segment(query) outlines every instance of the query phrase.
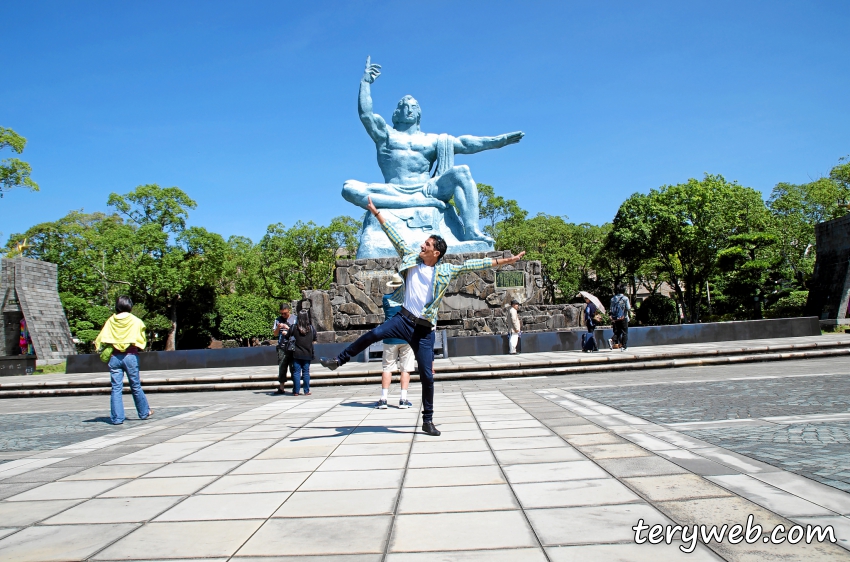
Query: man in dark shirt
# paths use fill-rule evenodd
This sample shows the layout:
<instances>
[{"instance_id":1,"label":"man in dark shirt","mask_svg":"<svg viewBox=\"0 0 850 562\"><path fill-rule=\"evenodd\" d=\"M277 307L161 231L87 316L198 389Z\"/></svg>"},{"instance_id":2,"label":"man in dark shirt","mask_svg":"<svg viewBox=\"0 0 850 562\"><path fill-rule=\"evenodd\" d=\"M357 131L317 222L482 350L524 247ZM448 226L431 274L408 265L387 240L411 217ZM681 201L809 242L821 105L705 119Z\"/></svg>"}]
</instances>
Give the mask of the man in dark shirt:
<instances>
[{"instance_id":1,"label":"man in dark shirt","mask_svg":"<svg viewBox=\"0 0 850 562\"><path fill-rule=\"evenodd\" d=\"M293 363L293 352L287 350L290 334L291 327L295 325L297 319L290 312L290 306L283 302L280 307L280 316L276 318L273 327L273 333L277 340L277 348L279 371L278 376L279 388L275 394L284 394L284 387L286 380L286 373L288 368L291 375L294 368Z\"/></svg>"}]
</instances>

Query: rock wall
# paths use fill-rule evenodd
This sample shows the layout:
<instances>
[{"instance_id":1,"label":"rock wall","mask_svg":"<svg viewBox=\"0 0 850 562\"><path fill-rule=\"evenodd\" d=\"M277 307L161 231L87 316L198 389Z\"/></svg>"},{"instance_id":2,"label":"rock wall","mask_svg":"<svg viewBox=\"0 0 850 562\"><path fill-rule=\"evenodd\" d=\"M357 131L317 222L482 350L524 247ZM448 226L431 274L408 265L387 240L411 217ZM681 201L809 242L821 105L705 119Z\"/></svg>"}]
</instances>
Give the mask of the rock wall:
<instances>
[{"instance_id":1,"label":"rock wall","mask_svg":"<svg viewBox=\"0 0 850 562\"><path fill-rule=\"evenodd\" d=\"M462 274L451 283L441 304L438 319L438 329L446 329L450 337L507 333L506 315L509 304L514 298L521 303L520 314L524 331L549 331L580 326L581 305L545 305L540 261L520 261L512 265ZM295 310L310 309L311 317L319 332L319 341L324 343L353 341L362 334L383 322L382 298L387 291L386 284L397 270L399 257L336 261L335 281L327 291L303 291L301 301L295 303ZM446 262L459 264L468 259L488 257L511 257L509 251L447 255Z\"/></svg>"}]
</instances>

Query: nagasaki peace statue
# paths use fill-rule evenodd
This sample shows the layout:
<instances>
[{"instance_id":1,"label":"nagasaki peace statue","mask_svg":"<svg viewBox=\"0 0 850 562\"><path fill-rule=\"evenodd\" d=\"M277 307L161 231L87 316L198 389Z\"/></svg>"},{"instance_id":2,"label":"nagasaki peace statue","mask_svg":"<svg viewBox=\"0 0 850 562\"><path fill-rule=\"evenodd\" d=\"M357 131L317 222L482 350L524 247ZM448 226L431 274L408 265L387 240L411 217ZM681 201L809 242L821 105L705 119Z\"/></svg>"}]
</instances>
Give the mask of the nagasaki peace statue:
<instances>
[{"instance_id":1,"label":"nagasaki peace statue","mask_svg":"<svg viewBox=\"0 0 850 562\"><path fill-rule=\"evenodd\" d=\"M376 146L378 163L384 178L384 183L366 183L350 179L344 183L342 195L348 201L366 210L369 196L375 206L388 213L387 217L407 243L418 246L424 239L433 234L441 235L446 241L451 254L492 251L494 241L479 229L478 190L467 165L454 166L454 154L470 154L518 143L525 134L520 131L492 137L461 136L455 137L445 134L424 133L420 129L421 109L416 99L407 94L400 100L392 116L392 128L372 109L371 85L381 73L381 65L372 64L369 57L360 85L358 107L360 119ZM397 257L397 253L371 213L366 213L361 230L357 259ZM455 206L448 204L453 196Z\"/></svg>"}]
</instances>

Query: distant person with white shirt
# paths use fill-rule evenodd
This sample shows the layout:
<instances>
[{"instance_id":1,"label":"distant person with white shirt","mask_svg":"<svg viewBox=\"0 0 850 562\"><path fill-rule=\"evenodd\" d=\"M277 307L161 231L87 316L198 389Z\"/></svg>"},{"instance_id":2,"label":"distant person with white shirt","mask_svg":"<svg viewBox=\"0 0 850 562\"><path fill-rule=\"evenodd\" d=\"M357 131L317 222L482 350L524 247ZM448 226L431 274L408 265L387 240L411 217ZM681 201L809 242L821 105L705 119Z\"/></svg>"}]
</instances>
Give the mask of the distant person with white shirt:
<instances>
[{"instance_id":1,"label":"distant person with white shirt","mask_svg":"<svg viewBox=\"0 0 850 562\"><path fill-rule=\"evenodd\" d=\"M518 314L518 311L520 304L516 299L513 299L508 310L509 344L509 354L517 354L517 347L521 333L521 321Z\"/></svg>"},{"instance_id":2,"label":"distant person with white shirt","mask_svg":"<svg viewBox=\"0 0 850 562\"><path fill-rule=\"evenodd\" d=\"M392 372L398 367L400 374L400 392L399 409L406 409L413 405L406 399L410 380L410 374L414 369L415 358L412 348L405 340L396 338L385 338L382 344L382 385L381 396L376 407L385 410L388 406L388 394L392 379ZM382 303L386 322L398 314L404 304L400 301L394 301L392 297L405 282L399 274L395 274L386 286L391 292L383 296Z\"/></svg>"},{"instance_id":3,"label":"distant person with white shirt","mask_svg":"<svg viewBox=\"0 0 850 562\"><path fill-rule=\"evenodd\" d=\"M433 405L434 389L432 365L433 361L434 335L440 303L451 281L461 273L515 263L522 258L525 252L510 258L488 258L468 260L461 265L439 263L448 250L444 239L436 235L431 236L418 248L408 247L400 235L385 219L369 198L367 208L376 218L402 258L399 267L399 273L406 281L393 295L392 300L404 303L399 313L378 327L363 335L335 358L321 358L322 366L333 370L344 364L374 343L387 338L398 338L409 343L416 357L422 385L423 431L431 436L440 436L440 431L433 425Z\"/></svg>"}]
</instances>

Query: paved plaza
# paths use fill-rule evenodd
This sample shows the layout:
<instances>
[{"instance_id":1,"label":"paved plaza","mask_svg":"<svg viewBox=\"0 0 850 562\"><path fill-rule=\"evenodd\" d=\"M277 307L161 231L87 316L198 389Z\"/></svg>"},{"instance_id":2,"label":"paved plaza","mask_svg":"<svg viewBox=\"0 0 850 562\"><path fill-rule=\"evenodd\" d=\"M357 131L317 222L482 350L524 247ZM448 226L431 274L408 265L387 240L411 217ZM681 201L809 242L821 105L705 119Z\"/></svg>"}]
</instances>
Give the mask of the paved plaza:
<instances>
[{"instance_id":1,"label":"paved plaza","mask_svg":"<svg viewBox=\"0 0 850 562\"><path fill-rule=\"evenodd\" d=\"M444 434L436 438L419 433L418 384L411 387L412 409L397 410L398 392L393 385L389 410L374 410L377 386L317 387L311 397L274 396L264 391L194 392L150 395L155 418L136 421L131 398L125 400L129 418L123 427L107 425L109 397L94 395L0 400L0 559L28 561L101 560L235 560L320 562L491 561L850 560L850 472L847 468L850 415L850 370L844 357L720 366L445 382L437 384L435 421ZM837 542L711 542L692 545L676 534L670 544L635 543L634 525L746 525L750 514L766 535L777 526L831 525Z\"/></svg>"}]
</instances>

